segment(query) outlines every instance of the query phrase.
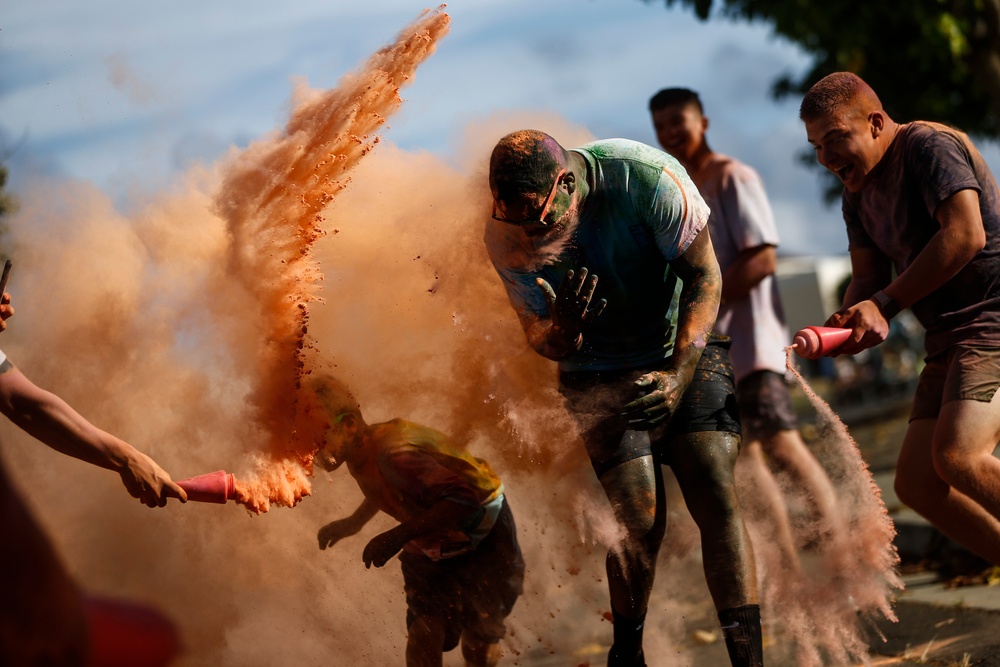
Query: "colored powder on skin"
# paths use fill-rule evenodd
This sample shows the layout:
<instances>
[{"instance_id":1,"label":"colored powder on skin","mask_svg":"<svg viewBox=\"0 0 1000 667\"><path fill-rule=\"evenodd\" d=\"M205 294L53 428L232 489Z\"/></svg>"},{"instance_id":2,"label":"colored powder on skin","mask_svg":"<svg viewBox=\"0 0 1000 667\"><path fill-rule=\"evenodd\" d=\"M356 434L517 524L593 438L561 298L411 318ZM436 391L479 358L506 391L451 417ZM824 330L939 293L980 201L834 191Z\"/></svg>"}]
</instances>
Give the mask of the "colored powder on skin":
<instances>
[{"instance_id":1,"label":"colored powder on skin","mask_svg":"<svg viewBox=\"0 0 1000 667\"><path fill-rule=\"evenodd\" d=\"M827 520L838 525L821 524L808 512L798 512L791 524L798 545L809 544L808 549L800 552L802 571L789 569L773 540L766 539L768 526L750 525L761 576L762 614L766 622L774 623L791 641L781 641L800 667L819 667L824 664L849 664L866 661L868 653L866 637L879 617L896 620L892 608L893 592L904 587L897 571L898 557L893 541L896 532L881 497L881 493L846 426L823 399L818 396L794 366L791 347L787 347L786 360L787 371L797 380L816 412L818 433L811 447L828 474L836 492L838 515ZM788 507L808 505L808 498L785 481L782 487ZM753 488L741 491L741 503L753 504Z\"/></svg>"}]
</instances>

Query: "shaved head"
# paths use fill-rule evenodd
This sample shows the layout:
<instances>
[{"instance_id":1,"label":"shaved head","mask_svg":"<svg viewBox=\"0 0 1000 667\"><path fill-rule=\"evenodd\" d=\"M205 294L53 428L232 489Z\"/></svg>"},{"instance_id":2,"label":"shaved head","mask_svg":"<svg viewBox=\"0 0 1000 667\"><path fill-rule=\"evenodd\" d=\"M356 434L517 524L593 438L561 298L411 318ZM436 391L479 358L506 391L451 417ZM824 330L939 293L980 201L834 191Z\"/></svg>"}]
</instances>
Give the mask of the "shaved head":
<instances>
[{"instance_id":1,"label":"shaved head","mask_svg":"<svg viewBox=\"0 0 1000 667\"><path fill-rule=\"evenodd\" d=\"M883 111L881 102L871 87L857 75L849 72L836 72L825 77L812 86L803 99L800 108L800 119L807 122L823 117L828 117L835 113L846 112L852 116L857 115L864 117L875 111Z\"/></svg>"},{"instance_id":2,"label":"shaved head","mask_svg":"<svg viewBox=\"0 0 1000 667\"><path fill-rule=\"evenodd\" d=\"M554 177L565 165L568 159L564 148L551 135L535 130L518 130L503 137L496 145L491 156L489 180L491 189L497 199L505 201L542 196L552 187Z\"/></svg>"}]
</instances>

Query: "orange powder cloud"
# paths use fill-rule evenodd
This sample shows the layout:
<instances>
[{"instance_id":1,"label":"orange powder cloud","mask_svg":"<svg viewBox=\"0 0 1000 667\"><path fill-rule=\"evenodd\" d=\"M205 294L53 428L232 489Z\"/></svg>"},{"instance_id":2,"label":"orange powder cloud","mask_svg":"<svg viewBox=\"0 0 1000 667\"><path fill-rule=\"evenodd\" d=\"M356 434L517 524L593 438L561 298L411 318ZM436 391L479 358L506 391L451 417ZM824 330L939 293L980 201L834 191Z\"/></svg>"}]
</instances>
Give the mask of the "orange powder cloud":
<instances>
[{"instance_id":1,"label":"orange powder cloud","mask_svg":"<svg viewBox=\"0 0 1000 667\"><path fill-rule=\"evenodd\" d=\"M525 593L508 622L513 634L503 641L515 664L551 654L571 656L572 664L600 664L610 636L603 555L619 531L558 397L553 365L530 351L482 245L490 198L485 170L495 141L515 128L536 127L573 146L593 137L552 114L505 114L466 127L453 160L401 150L378 137L379 129L400 104L399 89L447 31L447 15L428 12L333 91L297 90L287 127L214 165L194 168L171 188L121 214L103 194L81 183L38 182L20 194L22 209L11 222L9 253L17 263L10 286L18 312L3 335L3 348L30 378L64 396L88 418L148 452L177 479L223 468L236 474L245 511L195 503L152 511L129 500L114 475L48 451L8 424L0 424L4 458L85 590L148 601L178 620L187 649L180 665L398 664L405 644L403 588L397 564L365 571L359 558L366 539L392 524L380 516L360 535L321 553L314 537L320 525L353 512L361 495L345 471L312 478L311 458L324 430L298 389L301 375L321 367L350 385L370 422L402 417L435 427L490 461L504 479L528 565ZM647 630L649 653L666 652L685 665L682 619L705 614L707 595L698 559L697 534L676 493L672 496L671 526ZM295 506L294 511L266 512L272 505Z\"/></svg>"}]
</instances>

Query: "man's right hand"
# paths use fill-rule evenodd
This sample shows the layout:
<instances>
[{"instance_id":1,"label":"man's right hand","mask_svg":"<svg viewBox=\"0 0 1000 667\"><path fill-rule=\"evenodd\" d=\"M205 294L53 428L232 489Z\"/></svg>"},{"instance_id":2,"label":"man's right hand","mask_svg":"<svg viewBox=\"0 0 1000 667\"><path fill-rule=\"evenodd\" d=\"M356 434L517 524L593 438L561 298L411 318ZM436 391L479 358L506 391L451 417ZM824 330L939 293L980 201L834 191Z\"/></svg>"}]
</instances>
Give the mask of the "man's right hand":
<instances>
[{"instance_id":1,"label":"man's right hand","mask_svg":"<svg viewBox=\"0 0 1000 667\"><path fill-rule=\"evenodd\" d=\"M586 327L602 313L607 304L607 300L601 299L592 309L590 306L598 280L597 275L588 275L587 267L582 267L578 273L572 270L568 271L557 291L544 279L538 278L536 282L545 296L554 330L567 342L575 342Z\"/></svg>"},{"instance_id":2,"label":"man's right hand","mask_svg":"<svg viewBox=\"0 0 1000 667\"><path fill-rule=\"evenodd\" d=\"M187 499L187 492L171 479L170 475L165 471L149 456L135 449L123 441L121 445L124 461L118 471L124 485L129 493L149 507L162 507L166 505L168 497L176 497L185 503Z\"/></svg>"},{"instance_id":3,"label":"man's right hand","mask_svg":"<svg viewBox=\"0 0 1000 667\"><path fill-rule=\"evenodd\" d=\"M838 356L842 354L852 355L882 343L888 337L889 329L889 323L882 314L877 305L872 300L864 300L842 311L838 311L830 316L824 326L847 328L853 329L853 333L831 356Z\"/></svg>"}]
</instances>

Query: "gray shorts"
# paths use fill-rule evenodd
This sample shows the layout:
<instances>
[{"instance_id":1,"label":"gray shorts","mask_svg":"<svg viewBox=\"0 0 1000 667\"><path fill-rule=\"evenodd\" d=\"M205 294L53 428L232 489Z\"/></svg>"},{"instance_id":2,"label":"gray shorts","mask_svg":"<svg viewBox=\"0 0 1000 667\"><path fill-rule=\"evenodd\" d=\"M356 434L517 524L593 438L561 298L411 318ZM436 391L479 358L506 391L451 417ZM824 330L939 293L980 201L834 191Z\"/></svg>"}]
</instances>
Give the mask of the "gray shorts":
<instances>
[{"instance_id":1,"label":"gray shorts","mask_svg":"<svg viewBox=\"0 0 1000 667\"><path fill-rule=\"evenodd\" d=\"M781 431L798 429L798 423L788 386L782 374L773 371L759 370L746 376L738 382L736 392L745 438L749 441L772 436Z\"/></svg>"},{"instance_id":2,"label":"gray shorts","mask_svg":"<svg viewBox=\"0 0 1000 667\"><path fill-rule=\"evenodd\" d=\"M1000 348L971 347L959 345L926 360L926 364L919 378L909 420L937 418L942 404L956 400L971 400L990 403L1000 384Z\"/></svg>"}]
</instances>

